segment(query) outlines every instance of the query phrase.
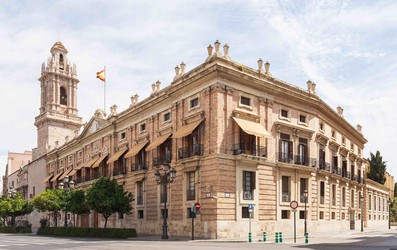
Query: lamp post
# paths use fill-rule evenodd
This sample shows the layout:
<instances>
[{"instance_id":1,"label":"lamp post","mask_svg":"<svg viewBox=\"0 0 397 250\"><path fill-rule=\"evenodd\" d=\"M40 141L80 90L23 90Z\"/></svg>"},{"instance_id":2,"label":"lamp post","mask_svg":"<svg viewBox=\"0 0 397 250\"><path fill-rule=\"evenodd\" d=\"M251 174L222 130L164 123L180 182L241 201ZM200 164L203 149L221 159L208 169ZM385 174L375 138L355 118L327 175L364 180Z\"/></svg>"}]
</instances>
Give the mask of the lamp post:
<instances>
[{"instance_id":1,"label":"lamp post","mask_svg":"<svg viewBox=\"0 0 397 250\"><path fill-rule=\"evenodd\" d=\"M306 236L307 232L307 205L308 193L307 189L305 189L303 195L304 193L305 206L304 221L304 236Z\"/></svg>"},{"instance_id":2,"label":"lamp post","mask_svg":"<svg viewBox=\"0 0 397 250\"><path fill-rule=\"evenodd\" d=\"M68 192L70 192L74 187L74 182L72 181L69 182L69 176L65 176L64 179L64 181L59 184L59 188ZM64 227L67 227L67 210L65 205L64 223Z\"/></svg>"},{"instance_id":3,"label":"lamp post","mask_svg":"<svg viewBox=\"0 0 397 250\"><path fill-rule=\"evenodd\" d=\"M163 189L163 199L164 203L163 218L163 232L161 238L162 239L169 239L168 235L167 214L167 184L173 182L175 178L176 174L176 170L174 168L170 168L169 164L164 164L163 166L162 164L163 170L161 174L159 170L156 171L155 175L155 179L158 185L162 185Z\"/></svg>"},{"instance_id":4,"label":"lamp post","mask_svg":"<svg viewBox=\"0 0 397 250\"><path fill-rule=\"evenodd\" d=\"M362 194L361 194L359 198L360 202L359 200L360 204L361 210L361 217L360 215L361 219L361 232L363 232L363 202L364 198Z\"/></svg>"},{"instance_id":5,"label":"lamp post","mask_svg":"<svg viewBox=\"0 0 397 250\"><path fill-rule=\"evenodd\" d=\"M388 203L388 228L391 229L391 222L390 213L392 202L390 197L389 196Z\"/></svg>"}]
</instances>

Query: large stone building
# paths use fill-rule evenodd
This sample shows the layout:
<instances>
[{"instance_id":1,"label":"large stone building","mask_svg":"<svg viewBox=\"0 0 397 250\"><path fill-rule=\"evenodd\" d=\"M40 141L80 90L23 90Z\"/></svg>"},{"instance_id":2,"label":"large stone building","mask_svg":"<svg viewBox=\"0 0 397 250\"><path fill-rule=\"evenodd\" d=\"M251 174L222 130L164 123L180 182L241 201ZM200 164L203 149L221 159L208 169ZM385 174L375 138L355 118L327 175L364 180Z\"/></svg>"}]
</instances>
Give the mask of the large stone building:
<instances>
[{"instance_id":1,"label":"large stone building","mask_svg":"<svg viewBox=\"0 0 397 250\"><path fill-rule=\"evenodd\" d=\"M304 207L304 190L308 190L307 209L308 231L350 230L359 226L362 215L366 226L387 226L388 213L384 202L388 196L388 189L370 181L366 185L364 160L362 153L366 140L362 134L360 125L353 127L343 117L343 109L339 106L335 112L316 95L316 83L307 81L307 91L271 76L270 64L259 59L257 69L253 69L233 61L228 54L229 46L224 44L222 54L219 41L207 47L208 53L204 63L187 72L184 62L175 68L175 76L170 85L161 90L159 81L153 84L151 95L140 102L137 95L132 95L129 109L117 113L117 106L111 106L111 114L107 118L102 110L97 110L80 135L62 146L51 150L46 156L47 176L44 180L49 188L56 188L65 176L70 176L80 189L87 189L100 175L114 178L136 197L132 215L114 215L107 224L113 227L135 227L140 233L160 233L162 229L163 203L162 188L155 183L154 175L157 168L167 163L176 170L176 179L168 188L167 214L169 218L169 234L174 235L189 235L191 228L190 209L193 201L202 203L202 212L196 219L196 235L211 238L246 237L248 230L249 216L248 205L253 203L252 228L254 234L279 231L289 234L293 224L290 202L296 199L300 204L297 213L299 231L303 231ZM104 220L94 212L75 219L78 226L103 226Z\"/></svg>"}]
</instances>

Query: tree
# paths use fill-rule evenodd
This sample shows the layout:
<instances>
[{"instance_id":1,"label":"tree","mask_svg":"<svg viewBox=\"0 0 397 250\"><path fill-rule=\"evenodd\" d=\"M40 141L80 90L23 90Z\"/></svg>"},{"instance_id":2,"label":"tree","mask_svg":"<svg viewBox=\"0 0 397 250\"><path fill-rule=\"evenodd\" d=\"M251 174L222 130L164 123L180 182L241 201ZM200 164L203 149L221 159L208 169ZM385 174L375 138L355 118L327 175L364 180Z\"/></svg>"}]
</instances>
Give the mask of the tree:
<instances>
[{"instance_id":1,"label":"tree","mask_svg":"<svg viewBox=\"0 0 397 250\"><path fill-rule=\"evenodd\" d=\"M74 214L86 214L90 212L90 211L86 198L84 191L80 190L72 190L67 194L66 199L66 210Z\"/></svg>"},{"instance_id":2,"label":"tree","mask_svg":"<svg viewBox=\"0 0 397 250\"><path fill-rule=\"evenodd\" d=\"M56 189L47 189L41 193L37 196L34 197L31 202L33 206L41 212L47 211L48 212L52 212L55 220L55 227L57 227L57 217L59 212L63 209L64 209L65 203L66 195L64 190Z\"/></svg>"},{"instance_id":3,"label":"tree","mask_svg":"<svg viewBox=\"0 0 397 250\"><path fill-rule=\"evenodd\" d=\"M396 198L397 196L397 182L395 183L394 184L394 198Z\"/></svg>"},{"instance_id":4,"label":"tree","mask_svg":"<svg viewBox=\"0 0 397 250\"><path fill-rule=\"evenodd\" d=\"M93 183L91 187L87 191L87 201L91 209L99 213L104 217L105 221L104 229L106 228L108 219L111 215L115 213L124 214L130 214L132 209L132 205L131 204L134 199L132 194L123 190L123 186L118 184L116 180L111 180L108 178L102 177Z\"/></svg>"},{"instance_id":5,"label":"tree","mask_svg":"<svg viewBox=\"0 0 397 250\"><path fill-rule=\"evenodd\" d=\"M13 226L15 223L15 217L20 216L31 213L33 209L31 205L27 201L22 199L21 195L17 192L13 197L5 196L1 197L0 202L0 216L2 220L3 224L5 224L6 217L11 217L11 225Z\"/></svg>"},{"instance_id":6,"label":"tree","mask_svg":"<svg viewBox=\"0 0 397 250\"><path fill-rule=\"evenodd\" d=\"M368 160L370 164L370 170L367 177L372 180L381 184L384 184L386 180L385 174L386 170L386 163L381 156L379 151L377 151L375 156L373 153L370 153L370 157Z\"/></svg>"}]
</instances>

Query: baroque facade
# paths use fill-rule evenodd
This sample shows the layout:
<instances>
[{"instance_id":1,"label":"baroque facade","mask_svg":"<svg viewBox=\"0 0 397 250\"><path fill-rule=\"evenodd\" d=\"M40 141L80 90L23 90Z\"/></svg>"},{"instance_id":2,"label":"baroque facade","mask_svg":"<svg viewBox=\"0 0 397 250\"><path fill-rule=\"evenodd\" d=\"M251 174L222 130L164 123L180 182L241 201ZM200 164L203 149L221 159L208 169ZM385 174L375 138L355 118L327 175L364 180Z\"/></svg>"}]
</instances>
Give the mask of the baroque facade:
<instances>
[{"instance_id":1,"label":"baroque facade","mask_svg":"<svg viewBox=\"0 0 397 250\"><path fill-rule=\"evenodd\" d=\"M33 193L32 187L57 188L66 175L76 183L76 187L85 190L97 179L102 176L113 178L135 197L132 215L113 215L108 222L109 227L135 227L139 233L161 233L163 213L169 217L169 235L189 235L191 231L190 210L193 202L201 202L202 209L195 221L195 233L198 237L215 238L247 237L250 215L248 207L251 203L254 207L251 217L253 235L261 235L264 230L270 234L278 231L289 234L293 224L290 202L295 200L300 204L297 210L298 230L303 232L303 218L308 218L308 232L357 229L362 218L366 227L387 226L388 208L384 203L389 193L389 188L365 179L367 162L361 155L366 141L359 125L353 127L343 118L343 110L340 106L335 111L317 96L315 83L308 81L306 90L294 86L272 76L269 63L258 60L258 69L253 69L233 61L229 55L229 46L225 44L222 53L220 44L217 40L214 45L208 46L205 62L188 72L183 62L175 68L175 76L170 84L162 90L160 81L153 83L151 95L140 102L138 94L132 95L129 109L118 112L116 105L112 106L109 117L99 108L79 134L82 121L77 112L77 83L76 68L66 61L67 49L58 41L51 50L52 56L42 67L40 113L35 122L38 129L38 148L33 150L33 162L27 166L28 176L35 175L29 184L28 195ZM154 173L164 165L169 165L176 169L176 178L168 188L167 210L164 211L163 189L156 183ZM60 217L83 227L103 227L104 221L100 215L93 212L88 215ZM306 189L308 194L307 201L304 196Z\"/></svg>"}]
</instances>

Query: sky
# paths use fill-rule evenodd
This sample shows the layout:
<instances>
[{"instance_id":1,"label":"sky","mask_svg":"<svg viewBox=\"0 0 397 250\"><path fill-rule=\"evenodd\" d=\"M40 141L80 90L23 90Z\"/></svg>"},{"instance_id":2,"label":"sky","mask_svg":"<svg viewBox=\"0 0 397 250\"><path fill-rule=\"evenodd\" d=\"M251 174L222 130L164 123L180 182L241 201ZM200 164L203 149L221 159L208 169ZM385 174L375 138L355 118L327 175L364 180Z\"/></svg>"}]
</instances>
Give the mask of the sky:
<instances>
[{"instance_id":1,"label":"sky","mask_svg":"<svg viewBox=\"0 0 397 250\"><path fill-rule=\"evenodd\" d=\"M271 63L270 70L273 76L305 89L309 79L316 83L318 96L333 108L340 106L344 109L344 117L353 127L360 123L364 135L368 141L363 152L366 158L378 149L387 163L387 171L397 177L397 162L394 151L397 147L396 137L397 111L397 1L345 1L341 0L329 1L220 0L104 1L76 0L54 1L12 1L0 0L0 109L2 121L0 125L0 175L3 175L8 152L22 152L36 147L37 133L33 118L39 114L40 92L39 78L42 64L50 55L50 47L60 39L68 50L68 60L76 64L79 81L78 96L79 114L87 123L97 108L103 108L103 85L96 77L96 72L107 66L107 91L106 112L116 103L119 112L129 107L131 95L139 94L141 101L150 95L152 83L160 80L162 88L169 85L174 75L174 67L185 61L187 71L203 63L207 55L206 47L217 40L230 46L229 54L233 60L256 69L259 57Z\"/></svg>"}]
</instances>

